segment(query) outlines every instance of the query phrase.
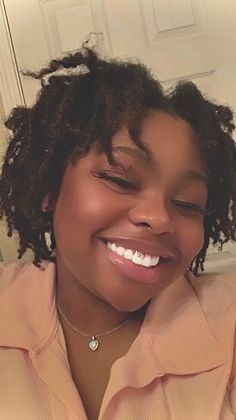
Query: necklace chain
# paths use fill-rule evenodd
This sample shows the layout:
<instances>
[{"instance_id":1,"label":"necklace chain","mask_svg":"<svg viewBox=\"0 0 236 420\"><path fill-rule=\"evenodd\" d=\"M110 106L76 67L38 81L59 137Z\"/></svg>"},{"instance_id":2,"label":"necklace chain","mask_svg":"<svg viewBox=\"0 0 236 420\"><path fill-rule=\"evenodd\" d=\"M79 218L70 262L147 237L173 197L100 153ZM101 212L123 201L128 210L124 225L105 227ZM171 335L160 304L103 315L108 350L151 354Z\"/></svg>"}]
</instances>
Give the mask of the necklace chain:
<instances>
[{"instance_id":1,"label":"necklace chain","mask_svg":"<svg viewBox=\"0 0 236 420\"><path fill-rule=\"evenodd\" d=\"M98 338L112 333L116 331L126 324L128 323L129 319L128 319L124 321L120 324L112 329L103 333L101 333L94 335L85 333L81 331L72 325L63 312L58 303L57 306L57 307L60 313L65 321L70 327L73 331L85 337L94 337Z\"/></svg>"}]
</instances>

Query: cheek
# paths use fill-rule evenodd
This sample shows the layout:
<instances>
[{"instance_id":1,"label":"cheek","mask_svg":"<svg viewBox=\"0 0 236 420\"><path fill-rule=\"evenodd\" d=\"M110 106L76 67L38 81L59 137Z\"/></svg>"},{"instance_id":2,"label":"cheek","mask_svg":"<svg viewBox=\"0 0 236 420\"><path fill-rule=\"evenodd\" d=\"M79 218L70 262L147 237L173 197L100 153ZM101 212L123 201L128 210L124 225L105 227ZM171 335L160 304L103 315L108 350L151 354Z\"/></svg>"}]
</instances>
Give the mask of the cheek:
<instances>
[{"instance_id":1,"label":"cheek","mask_svg":"<svg viewBox=\"0 0 236 420\"><path fill-rule=\"evenodd\" d=\"M204 241L204 230L203 221L199 220L200 221L191 221L193 222L188 221L179 226L179 245L185 260L189 263L192 261L202 248Z\"/></svg>"},{"instance_id":2,"label":"cheek","mask_svg":"<svg viewBox=\"0 0 236 420\"><path fill-rule=\"evenodd\" d=\"M76 229L79 229L84 232L89 236L98 233L109 226L116 218L119 213L118 204L114 203L114 197L112 201L106 195L101 192L95 191L90 191L90 193L78 194L72 204L70 210L72 230L76 227Z\"/></svg>"},{"instance_id":3,"label":"cheek","mask_svg":"<svg viewBox=\"0 0 236 420\"><path fill-rule=\"evenodd\" d=\"M62 238L63 242L69 241L73 243L76 243L83 239L84 243L89 242L92 236L97 234L108 227L118 216L119 210L119 204L114 201L114 195L111 200L110 194L105 194L103 190L96 187L88 188L85 185L80 188L66 188L62 190L57 203L54 215L54 225L56 240Z\"/></svg>"}]
</instances>

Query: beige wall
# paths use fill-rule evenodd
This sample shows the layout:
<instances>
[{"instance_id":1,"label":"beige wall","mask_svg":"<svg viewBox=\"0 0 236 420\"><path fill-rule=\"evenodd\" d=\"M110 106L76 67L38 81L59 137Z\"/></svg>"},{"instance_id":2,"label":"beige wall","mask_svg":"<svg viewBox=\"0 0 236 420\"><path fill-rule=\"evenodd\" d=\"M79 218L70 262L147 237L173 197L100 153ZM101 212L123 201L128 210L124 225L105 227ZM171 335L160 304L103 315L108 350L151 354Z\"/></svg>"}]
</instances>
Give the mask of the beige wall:
<instances>
[{"instance_id":1,"label":"beige wall","mask_svg":"<svg viewBox=\"0 0 236 420\"><path fill-rule=\"evenodd\" d=\"M1 95L0 97L0 161L2 161L2 156L4 151L5 141L7 133L7 130L5 129L3 119L4 121L5 115L2 100Z\"/></svg>"}]
</instances>

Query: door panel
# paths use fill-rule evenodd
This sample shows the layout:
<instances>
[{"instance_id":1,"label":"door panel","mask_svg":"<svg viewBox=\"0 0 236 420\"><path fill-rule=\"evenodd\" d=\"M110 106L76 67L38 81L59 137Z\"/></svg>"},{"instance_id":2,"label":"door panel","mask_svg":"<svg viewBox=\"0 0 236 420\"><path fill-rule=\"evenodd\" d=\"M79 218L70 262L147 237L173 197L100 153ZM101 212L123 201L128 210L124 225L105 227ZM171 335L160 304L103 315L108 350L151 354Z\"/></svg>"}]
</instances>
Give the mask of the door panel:
<instances>
[{"instance_id":1,"label":"door panel","mask_svg":"<svg viewBox=\"0 0 236 420\"><path fill-rule=\"evenodd\" d=\"M100 0L23 0L19 1L11 0L4 0L19 68L24 69L30 68L37 69L51 59L76 49L87 36L89 32L95 32L102 33L96 42L104 54L125 57L137 57L149 65L157 76L164 82L184 78L192 78L209 94L232 105L236 110L236 88L232 89L232 83L236 78L236 2L232 0ZM34 99L37 88L36 83L22 78L23 89L27 103L31 103Z\"/></svg>"},{"instance_id":2,"label":"door panel","mask_svg":"<svg viewBox=\"0 0 236 420\"><path fill-rule=\"evenodd\" d=\"M96 45L101 53L109 56L132 57L138 58L150 66L152 70L167 88L178 80L185 79L191 79L208 95L230 105L236 110L236 0L19 0L4 0L5 7L18 68L22 70L30 69L37 70L51 59L73 51L80 46L90 32L94 32L91 43ZM20 75L23 94L26 104L30 105L34 100L40 84ZM234 261L235 246L227 245L227 250Z\"/></svg>"}]
</instances>

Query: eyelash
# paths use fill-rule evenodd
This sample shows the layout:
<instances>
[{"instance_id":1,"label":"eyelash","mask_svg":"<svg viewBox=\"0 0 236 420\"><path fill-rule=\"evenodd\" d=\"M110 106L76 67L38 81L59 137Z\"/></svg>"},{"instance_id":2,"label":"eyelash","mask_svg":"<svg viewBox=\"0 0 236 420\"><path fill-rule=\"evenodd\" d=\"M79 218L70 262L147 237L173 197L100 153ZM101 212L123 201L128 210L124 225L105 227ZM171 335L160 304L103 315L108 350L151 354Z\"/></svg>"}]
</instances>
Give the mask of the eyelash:
<instances>
[{"instance_id":1,"label":"eyelash","mask_svg":"<svg viewBox=\"0 0 236 420\"><path fill-rule=\"evenodd\" d=\"M122 178L114 176L111 176L103 172L100 172L94 175L98 178L104 179L108 181L112 182L118 185L123 188L128 189L126 190L131 189L137 191L138 191L139 188L135 185L127 181ZM210 214L209 210L207 209L203 209L199 206L196 204L175 199L171 201L176 205L184 209L191 211L195 211L199 213L204 216L206 216Z\"/></svg>"},{"instance_id":2,"label":"eyelash","mask_svg":"<svg viewBox=\"0 0 236 420\"><path fill-rule=\"evenodd\" d=\"M173 199L174 204L175 204L180 207L187 210L191 211L191 210L201 214L201 215L206 216L210 213L208 209L203 209L199 206L196 204L175 199L174 201Z\"/></svg>"},{"instance_id":3,"label":"eyelash","mask_svg":"<svg viewBox=\"0 0 236 420\"><path fill-rule=\"evenodd\" d=\"M105 180L116 183L118 185L123 188L128 189L126 190L131 189L137 191L138 191L139 188L135 185L127 181L122 178L114 176L111 176L103 172L99 172L99 173L94 175L98 178L106 179Z\"/></svg>"}]
</instances>

